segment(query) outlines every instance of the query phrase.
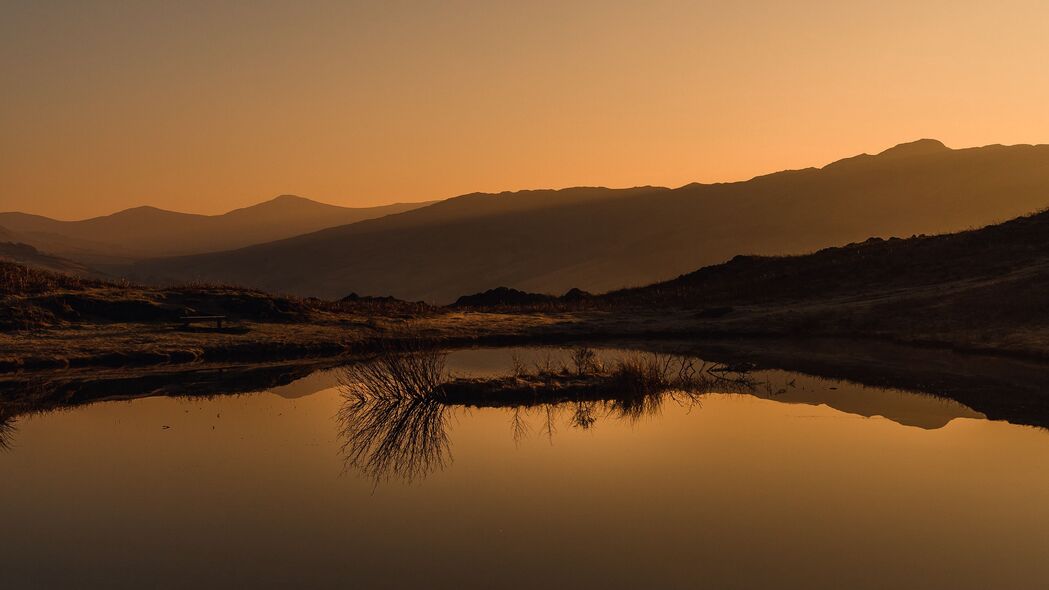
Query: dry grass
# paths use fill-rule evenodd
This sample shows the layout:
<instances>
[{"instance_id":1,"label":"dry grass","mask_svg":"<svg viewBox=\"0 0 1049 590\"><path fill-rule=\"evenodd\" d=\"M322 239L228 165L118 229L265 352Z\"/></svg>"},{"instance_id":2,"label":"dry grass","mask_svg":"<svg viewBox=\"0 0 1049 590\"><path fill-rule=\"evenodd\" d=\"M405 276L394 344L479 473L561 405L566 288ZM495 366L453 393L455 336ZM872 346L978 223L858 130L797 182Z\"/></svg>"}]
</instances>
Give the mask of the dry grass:
<instances>
[{"instance_id":1,"label":"dry grass","mask_svg":"<svg viewBox=\"0 0 1049 590\"><path fill-rule=\"evenodd\" d=\"M82 278L32 269L22 265L9 262L0 261L0 295L27 295L51 292L58 290L69 290L80 291L88 289L115 285L101 281Z\"/></svg>"}]
</instances>

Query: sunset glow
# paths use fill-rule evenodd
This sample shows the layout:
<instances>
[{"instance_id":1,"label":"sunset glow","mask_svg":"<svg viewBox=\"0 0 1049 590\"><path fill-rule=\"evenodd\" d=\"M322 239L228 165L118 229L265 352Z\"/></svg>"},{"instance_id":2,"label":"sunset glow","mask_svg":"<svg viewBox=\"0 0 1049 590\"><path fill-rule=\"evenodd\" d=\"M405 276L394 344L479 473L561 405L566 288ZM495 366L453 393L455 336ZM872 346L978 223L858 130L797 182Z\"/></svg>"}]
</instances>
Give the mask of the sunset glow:
<instances>
[{"instance_id":1,"label":"sunset glow","mask_svg":"<svg viewBox=\"0 0 1049 590\"><path fill-rule=\"evenodd\" d=\"M5 84L0 124L0 207L72 220L145 204L183 211L215 214L288 192L347 207L442 198L469 192L591 185L620 187L738 180L785 168L819 166L854 153L875 152L918 137L936 137L952 147L1043 142L1049 137L1048 3L1037 1L976 2L870 2L533 2L313 2L309 7L280 2L6 3L0 25L0 68Z\"/></svg>"}]
</instances>

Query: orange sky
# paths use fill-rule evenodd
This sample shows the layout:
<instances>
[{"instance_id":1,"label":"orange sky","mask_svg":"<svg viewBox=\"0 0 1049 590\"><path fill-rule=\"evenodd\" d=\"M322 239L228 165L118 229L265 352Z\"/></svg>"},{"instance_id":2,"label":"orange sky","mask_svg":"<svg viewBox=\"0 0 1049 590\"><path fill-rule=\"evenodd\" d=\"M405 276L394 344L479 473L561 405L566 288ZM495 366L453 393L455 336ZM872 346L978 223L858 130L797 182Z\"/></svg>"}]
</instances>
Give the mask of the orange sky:
<instances>
[{"instance_id":1,"label":"orange sky","mask_svg":"<svg viewBox=\"0 0 1049 590\"><path fill-rule=\"evenodd\" d=\"M22 210L63 218L80 218L143 204L213 214L289 192L349 207L438 198L474 191L586 185L625 186L743 179L764 172L815 165L922 137L936 137L951 146L1049 142L1049 3L1043 1L875 1L511 2L113 2L17 0L6 4L0 22L0 70L4 84L0 122L0 210Z\"/></svg>"}]
</instances>

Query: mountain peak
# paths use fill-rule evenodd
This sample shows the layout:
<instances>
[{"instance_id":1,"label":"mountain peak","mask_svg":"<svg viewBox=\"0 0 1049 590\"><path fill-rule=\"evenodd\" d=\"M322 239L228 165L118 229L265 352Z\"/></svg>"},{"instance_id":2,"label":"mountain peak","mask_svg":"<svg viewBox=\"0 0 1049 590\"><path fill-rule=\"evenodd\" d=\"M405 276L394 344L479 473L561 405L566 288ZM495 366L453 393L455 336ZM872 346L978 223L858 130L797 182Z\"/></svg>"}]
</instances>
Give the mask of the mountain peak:
<instances>
[{"instance_id":1,"label":"mountain peak","mask_svg":"<svg viewBox=\"0 0 1049 590\"><path fill-rule=\"evenodd\" d=\"M290 194L281 194L269 200L236 210L230 212L266 209L272 208L281 209L295 209L308 208L308 209L334 207L302 196Z\"/></svg>"},{"instance_id":2,"label":"mountain peak","mask_svg":"<svg viewBox=\"0 0 1049 590\"><path fill-rule=\"evenodd\" d=\"M310 199L296 195L292 194L281 194L270 200L276 202L302 202L304 201L315 202Z\"/></svg>"},{"instance_id":3,"label":"mountain peak","mask_svg":"<svg viewBox=\"0 0 1049 590\"><path fill-rule=\"evenodd\" d=\"M148 219L165 216L171 217L176 216L186 216L191 214L180 213L147 205L143 205L122 210L107 216L98 217L93 219Z\"/></svg>"},{"instance_id":4,"label":"mountain peak","mask_svg":"<svg viewBox=\"0 0 1049 590\"><path fill-rule=\"evenodd\" d=\"M284 212L308 210L326 209L333 206L327 205L301 196L289 194L282 194L268 200L248 206L236 209L223 214L223 216L238 216L251 213L266 212Z\"/></svg>"},{"instance_id":5,"label":"mountain peak","mask_svg":"<svg viewBox=\"0 0 1049 590\"><path fill-rule=\"evenodd\" d=\"M882 156L901 157L926 155L945 152L951 150L939 140L931 139L919 139L919 140L900 144L886 150L877 155Z\"/></svg>"}]
</instances>

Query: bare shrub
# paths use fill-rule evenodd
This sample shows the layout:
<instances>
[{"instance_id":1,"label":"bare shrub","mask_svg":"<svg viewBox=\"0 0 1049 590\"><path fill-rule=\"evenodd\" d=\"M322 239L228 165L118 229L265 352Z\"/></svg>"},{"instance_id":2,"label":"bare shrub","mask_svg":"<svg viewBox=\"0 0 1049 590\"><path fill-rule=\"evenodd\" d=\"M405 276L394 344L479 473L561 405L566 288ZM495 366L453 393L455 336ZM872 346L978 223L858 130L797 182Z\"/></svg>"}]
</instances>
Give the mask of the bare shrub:
<instances>
[{"instance_id":1,"label":"bare shrub","mask_svg":"<svg viewBox=\"0 0 1049 590\"><path fill-rule=\"evenodd\" d=\"M591 348L583 346L579 346L572 349L570 354L571 360L574 366L576 375L582 376L598 372L600 369L600 365L598 361L596 352Z\"/></svg>"},{"instance_id":2,"label":"bare shrub","mask_svg":"<svg viewBox=\"0 0 1049 590\"><path fill-rule=\"evenodd\" d=\"M515 377L520 378L528 375L528 370L526 365L517 354L513 354L511 360L511 375Z\"/></svg>"},{"instance_id":3,"label":"bare shrub","mask_svg":"<svg viewBox=\"0 0 1049 590\"><path fill-rule=\"evenodd\" d=\"M441 399L444 394L443 387L448 378L445 369L446 353L432 348L407 346L399 350L395 347L384 348L372 361L346 366L340 378L340 382L346 394L377 399Z\"/></svg>"},{"instance_id":4,"label":"bare shrub","mask_svg":"<svg viewBox=\"0 0 1049 590\"><path fill-rule=\"evenodd\" d=\"M543 378L550 378L567 372L567 367L562 363L556 362L550 354L546 353L542 358L538 359L533 363L536 376Z\"/></svg>"}]
</instances>

